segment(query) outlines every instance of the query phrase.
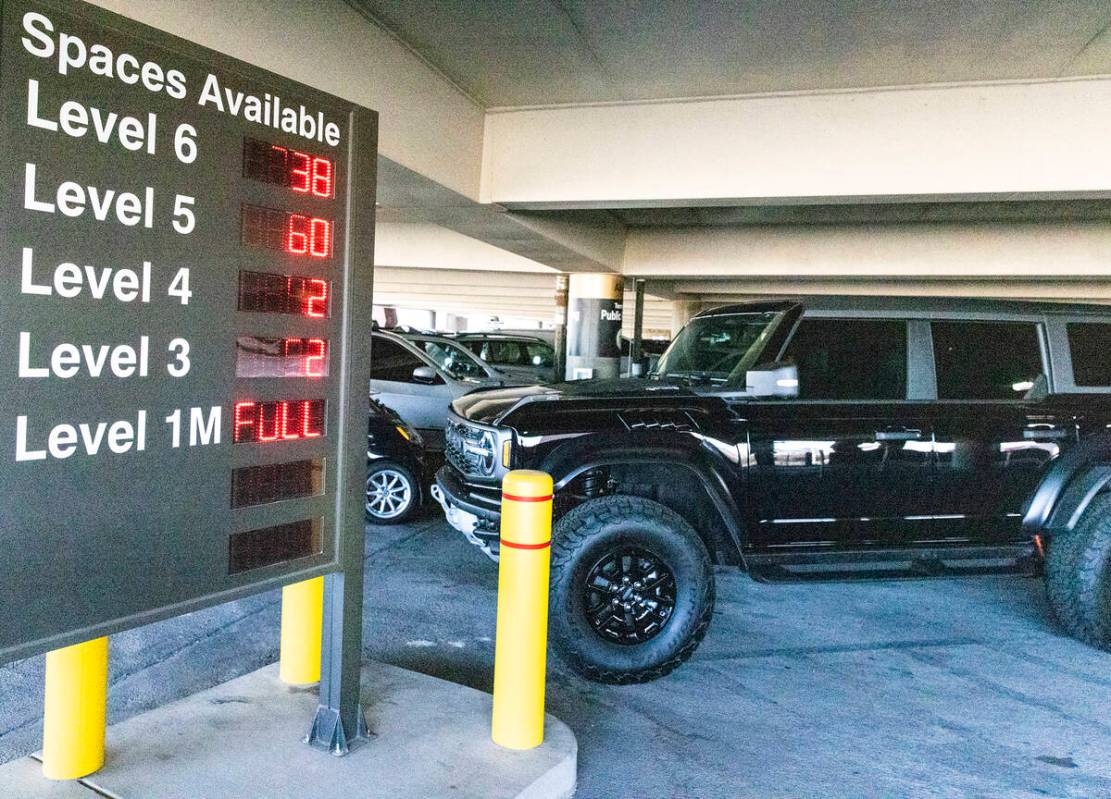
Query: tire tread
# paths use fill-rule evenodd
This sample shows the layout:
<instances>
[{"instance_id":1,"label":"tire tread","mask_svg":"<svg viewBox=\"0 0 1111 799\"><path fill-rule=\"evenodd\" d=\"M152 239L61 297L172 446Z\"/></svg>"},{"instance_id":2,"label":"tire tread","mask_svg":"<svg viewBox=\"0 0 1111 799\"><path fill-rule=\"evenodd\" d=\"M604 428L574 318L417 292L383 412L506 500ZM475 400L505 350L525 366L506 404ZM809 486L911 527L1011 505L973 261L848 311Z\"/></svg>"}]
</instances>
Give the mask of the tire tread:
<instances>
[{"instance_id":1,"label":"tire tread","mask_svg":"<svg viewBox=\"0 0 1111 799\"><path fill-rule=\"evenodd\" d=\"M1047 556L1046 583L1047 598L1055 617L1068 634L1094 647L1111 650L1111 621L1108 617L1108 598L1111 593L1111 494L1103 494L1094 499L1073 531L1051 541Z\"/></svg>"},{"instance_id":2,"label":"tire tread","mask_svg":"<svg viewBox=\"0 0 1111 799\"><path fill-rule=\"evenodd\" d=\"M701 543L696 533L680 515L660 503L637 497L619 495L591 500L571 510L560 521L552 543L551 566L553 573L572 567L575 555L588 544L592 528L612 522L638 517L682 531ZM708 579L697 581L695 602L702 610L689 636L683 645L671 658L654 667L630 672L600 668L584 659L575 652L554 642L564 660L577 672L596 682L621 685L649 682L667 675L691 657L706 635L713 613L715 589L712 570L707 569ZM554 608L556 581L552 580L552 599ZM560 612L570 613L570 608L559 608ZM710 563L707 554L705 564Z\"/></svg>"}]
</instances>

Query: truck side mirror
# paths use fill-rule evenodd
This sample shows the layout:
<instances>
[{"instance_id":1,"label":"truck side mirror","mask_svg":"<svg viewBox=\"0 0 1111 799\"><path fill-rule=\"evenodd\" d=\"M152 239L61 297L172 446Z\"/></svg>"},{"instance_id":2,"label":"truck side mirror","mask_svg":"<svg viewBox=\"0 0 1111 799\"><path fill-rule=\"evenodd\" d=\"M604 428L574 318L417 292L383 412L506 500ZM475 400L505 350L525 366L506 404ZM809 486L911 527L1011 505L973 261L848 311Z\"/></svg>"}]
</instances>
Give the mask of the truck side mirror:
<instances>
[{"instance_id":1,"label":"truck side mirror","mask_svg":"<svg viewBox=\"0 0 1111 799\"><path fill-rule=\"evenodd\" d=\"M797 397L799 393L799 382L797 366L793 363L776 362L759 365L746 373L746 391L749 395L759 397Z\"/></svg>"},{"instance_id":2,"label":"truck side mirror","mask_svg":"<svg viewBox=\"0 0 1111 799\"><path fill-rule=\"evenodd\" d=\"M413 382L425 384L434 384L438 382L438 376L435 370L431 367L423 365L415 368L412 373Z\"/></svg>"}]
</instances>

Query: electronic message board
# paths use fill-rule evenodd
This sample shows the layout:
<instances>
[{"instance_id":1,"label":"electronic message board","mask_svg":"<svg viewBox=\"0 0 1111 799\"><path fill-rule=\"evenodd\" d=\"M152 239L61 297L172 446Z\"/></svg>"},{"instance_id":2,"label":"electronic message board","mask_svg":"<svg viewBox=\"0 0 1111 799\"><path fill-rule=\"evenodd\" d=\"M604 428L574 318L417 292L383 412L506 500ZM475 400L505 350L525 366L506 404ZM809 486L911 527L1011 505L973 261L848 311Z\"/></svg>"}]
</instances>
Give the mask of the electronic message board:
<instances>
[{"instance_id":1,"label":"electronic message board","mask_svg":"<svg viewBox=\"0 0 1111 799\"><path fill-rule=\"evenodd\" d=\"M371 111L75 0L2 0L0 20L0 591L0 663L309 577L361 567L377 117Z\"/></svg>"}]
</instances>

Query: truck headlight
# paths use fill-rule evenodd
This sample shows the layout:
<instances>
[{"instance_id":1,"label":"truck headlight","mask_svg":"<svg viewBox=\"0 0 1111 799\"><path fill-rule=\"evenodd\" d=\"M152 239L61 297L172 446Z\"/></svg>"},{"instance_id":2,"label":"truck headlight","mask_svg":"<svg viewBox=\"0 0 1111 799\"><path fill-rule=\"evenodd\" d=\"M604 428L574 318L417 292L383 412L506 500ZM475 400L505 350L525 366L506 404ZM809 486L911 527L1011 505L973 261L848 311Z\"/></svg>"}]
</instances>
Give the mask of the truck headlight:
<instances>
[{"instance_id":1,"label":"truck headlight","mask_svg":"<svg viewBox=\"0 0 1111 799\"><path fill-rule=\"evenodd\" d=\"M483 431L480 437L474 441L465 441L464 446L465 451L473 458L473 462L478 472L485 476L493 475L497 464L497 448L494 434L490 431Z\"/></svg>"}]
</instances>

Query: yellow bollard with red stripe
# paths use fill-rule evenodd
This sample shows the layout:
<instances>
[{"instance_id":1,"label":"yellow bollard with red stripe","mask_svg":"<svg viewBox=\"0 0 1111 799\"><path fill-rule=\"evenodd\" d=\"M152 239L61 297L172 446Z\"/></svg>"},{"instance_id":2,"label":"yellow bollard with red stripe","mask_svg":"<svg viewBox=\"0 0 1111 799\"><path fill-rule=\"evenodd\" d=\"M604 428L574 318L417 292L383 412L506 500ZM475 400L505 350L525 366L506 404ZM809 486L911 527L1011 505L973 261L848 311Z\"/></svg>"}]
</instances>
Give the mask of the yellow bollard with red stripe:
<instances>
[{"instance_id":1,"label":"yellow bollard with red stripe","mask_svg":"<svg viewBox=\"0 0 1111 799\"><path fill-rule=\"evenodd\" d=\"M108 671L108 638L103 637L48 652L46 656L42 759L42 769L45 777L52 780L72 780L87 776L99 770L104 762L105 748Z\"/></svg>"},{"instance_id":2,"label":"yellow bollard with red stripe","mask_svg":"<svg viewBox=\"0 0 1111 799\"><path fill-rule=\"evenodd\" d=\"M323 576L282 587L279 676L282 681L290 685L307 685L320 681L323 613Z\"/></svg>"},{"instance_id":3,"label":"yellow bollard with red stripe","mask_svg":"<svg viewBox=\"0 0 1111 799\"><path fill-rule=\"evenodd\" d=\"M507 473L502 484L501 530L492 727L492 740L503 747L520 750L531 749L543 743L549 579L553 481L550 475L537 471L517 470Z\"/></svg>"}]
</instances>

